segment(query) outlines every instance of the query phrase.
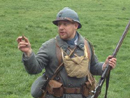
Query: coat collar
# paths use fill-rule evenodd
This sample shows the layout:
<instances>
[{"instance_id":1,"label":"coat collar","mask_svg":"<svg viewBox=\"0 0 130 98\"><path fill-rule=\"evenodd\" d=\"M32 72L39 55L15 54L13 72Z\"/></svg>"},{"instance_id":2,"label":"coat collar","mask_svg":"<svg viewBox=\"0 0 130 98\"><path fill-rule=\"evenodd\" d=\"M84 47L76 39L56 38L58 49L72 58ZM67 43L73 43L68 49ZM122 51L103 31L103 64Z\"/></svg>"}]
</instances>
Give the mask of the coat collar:
<instances>
[{"instance_id":1,"label":"coat collar","mask_svg":"<svg viewBox=\"0 0 130 98\"><path fill-rule=\"evenodd\" d=\"M67 49L69 45L63 40L61 39L59 35L57 35L56 38L58 46L64 49ZM82 50L84 46L84 37L80 34L78 33L79 38L78 39L77 46L81 48Z\"/></svg>"}]
</instances>

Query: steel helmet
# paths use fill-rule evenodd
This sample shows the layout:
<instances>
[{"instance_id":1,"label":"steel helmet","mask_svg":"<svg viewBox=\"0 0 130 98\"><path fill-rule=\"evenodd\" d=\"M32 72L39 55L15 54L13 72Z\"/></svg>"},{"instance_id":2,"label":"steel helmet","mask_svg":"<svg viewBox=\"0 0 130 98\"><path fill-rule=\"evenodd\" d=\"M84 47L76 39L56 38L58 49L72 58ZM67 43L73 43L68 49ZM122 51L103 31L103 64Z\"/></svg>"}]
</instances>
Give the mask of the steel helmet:
<instances>
[{"instance_id":1,"label":"steel helmet","mask_svg":"<svg viewBox=\"0 0 130 98\"><path fill-rule=\"evenodd\" d=\"M73 10L67 7L64 8L58 12L56 19L56 20L53 21L53 24L58 25L58 21L63 20L73 21L78 23L79 24L78 29L82 27L82 26L79 20L78 14Z\"/></svg>"}]
</instances>

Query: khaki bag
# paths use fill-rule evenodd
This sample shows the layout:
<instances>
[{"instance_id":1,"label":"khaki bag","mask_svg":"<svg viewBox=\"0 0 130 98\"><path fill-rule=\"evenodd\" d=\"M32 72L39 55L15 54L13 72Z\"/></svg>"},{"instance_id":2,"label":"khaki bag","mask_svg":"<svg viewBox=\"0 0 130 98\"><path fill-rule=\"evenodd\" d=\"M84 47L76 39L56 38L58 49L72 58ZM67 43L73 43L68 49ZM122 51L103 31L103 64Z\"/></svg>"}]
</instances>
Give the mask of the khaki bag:
<instances>
[{"instance_id":1,"label":"khaki bag","mask_svg":"<svg viewBox=\"0 0 130 98\"><path fill-rule=\"evenodd\" d=\"M62 56L65 68L67 72L68 76L73 77L81 78L87 76L88 74L88 70L89 72L88 68L89 62L88 55L86 51L87 50L85 46L84 48L85 48L84 54L86 55L82 56L76 56L72 58L71 59L68 55L66 56L63 55L63 49L62 52Z\"/></svg>"}]
</instances>

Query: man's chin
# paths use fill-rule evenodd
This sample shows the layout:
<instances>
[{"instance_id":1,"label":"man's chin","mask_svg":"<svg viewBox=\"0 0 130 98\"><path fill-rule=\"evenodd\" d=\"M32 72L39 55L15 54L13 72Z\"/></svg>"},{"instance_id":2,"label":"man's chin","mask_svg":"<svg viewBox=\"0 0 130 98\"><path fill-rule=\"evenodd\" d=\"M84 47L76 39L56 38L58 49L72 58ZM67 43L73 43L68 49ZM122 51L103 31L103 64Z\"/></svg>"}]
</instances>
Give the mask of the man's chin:
<instances>
[{"instance_id":1,"label":"man's chin","mask_svg":"<svg viewBox=\"0 0 130 98\"><path fill-rule=\"evenodd\" d=\"M61 39L66 40L67 40L67 37L65 36L60 36Z\"/></svg>"}]
</instances>

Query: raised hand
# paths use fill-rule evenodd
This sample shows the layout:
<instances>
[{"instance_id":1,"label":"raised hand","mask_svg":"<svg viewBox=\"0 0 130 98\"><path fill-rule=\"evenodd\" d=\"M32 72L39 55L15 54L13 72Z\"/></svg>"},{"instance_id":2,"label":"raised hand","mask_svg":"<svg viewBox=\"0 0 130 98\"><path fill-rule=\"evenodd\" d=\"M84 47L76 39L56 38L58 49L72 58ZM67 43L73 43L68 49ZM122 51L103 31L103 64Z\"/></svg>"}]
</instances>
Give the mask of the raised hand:
<instances>
[{"instance_id":1,"label":"raised hand","mask_svg":"<svg viewBox=\"0 0 130 98\"><path fill-rule=\"evenodd\" d=\"M18 49L25 53L27 56L31 56L30 55L32 52L31 44L30 43L28 39L29 38L27 38L24 36L19 36L17 39L18 45Z\"/></svg>"}]
</instances>

